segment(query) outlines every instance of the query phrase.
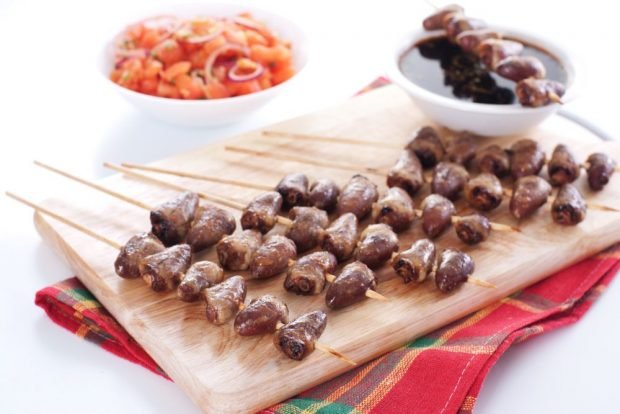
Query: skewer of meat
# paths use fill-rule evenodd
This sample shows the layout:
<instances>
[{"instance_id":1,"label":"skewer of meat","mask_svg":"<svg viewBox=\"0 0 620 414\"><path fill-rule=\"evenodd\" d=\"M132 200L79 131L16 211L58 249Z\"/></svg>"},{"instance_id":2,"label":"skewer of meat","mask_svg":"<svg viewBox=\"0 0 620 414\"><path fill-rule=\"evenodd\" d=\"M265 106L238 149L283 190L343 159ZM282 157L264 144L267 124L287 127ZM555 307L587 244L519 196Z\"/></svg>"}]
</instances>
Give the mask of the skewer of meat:
<instances>
[{"instance_id":1,"label":"skewer of meat","mask_svg":"<svg viewBox=\"0 0 620 414\"><path fill-rule=\"evenodd\" d=\"M234 318L243 307L247 292L246 280L242 276L236 275L227 279L222 282L204 290L204 298L206 306L206 316L209 321L216 325L222 325Z\"/></svg>"},{"instance_id":2,"label":"skewer of meat","mask_svg":"<svg viewBox=\"0 0 620 414\"><path fill-rule=\"evenodd\" d=\"M353 255L359 238L358 227L358 218L352 213L345 213L332 222L326 229L322 244L322 248L335 256L339 262L347 261Z\"/></svg>"},{"instance_id":3,"label":"skewer of meat","mask_svg":"<svg viewBox=\"0 0 620 414\"><path fill-rule=\"evenodd\" d=\"M280 235L270 235L265 240L263 244L257 249L252 258L249 266L250 274L249 278L256 279L264 279L272 277L282 273L286 271L288 267L289 261L295 258L297 253L295 244L292 240Z\"/></svg>"},{"instance_id":4,"label":"skewer of meat","mask_svg":"<svg viewBox=\"0 0 620 414\"><path fill-rule=\"evenodd\" d=\"M142 277L152 289L159 292L170 290L177 285L191 264L191 248L185 244L178 245L166 248L153 237L145 233L132 237L127 244L122 245L96 233L89 229L56 213L7 191L8 196L84 233L118 250L119 254L115 262L115 269L122 278L135 278Z\"/></svg>"},{"instance_id":5,"label":"skewer of meat","mask_svg":"<svg viewBox=\"0 0 620 414\"><path fill-rule=\"evenodd\" d=\"M409 249L403 251L396 254L392 260L392 266L396 273L403 279L404 283L414 282L421 284L430 277L437 277L438 265L438 260L443 259L443 253L439 255L438 250L434 243L428 239L421 239L414 242ZM474 284L482 287L495 288L494 284L470 276L474 269L470 269L469 261L473 264L473 260L467 255L468 259L465 260L464 266L460 266L460 272L455 272L456 276L453 275L446 278L445 264L444 264L442 276L440 278L441 282L436 280L436 284L443 287L448 284L446 279L457 279L459 284L463 276L466 276L466 282Z\"/></svg>"},{"instance_id":6,"label":"skewer of meat","mask_svg":"<svg viewBox=\"0 0 620 414\"><path fill-rule=\"evenodd\" d=\"M334 356L351 365L357 365L357 363L336 350L318 341L320 337L325 329L327 322L327 315L322 311L318 310L304 314L289 323L279 326L274 336L274 344L276 348L286 356L291 359L299 361L304 359L316 349Z\"/></svg>"},{"instance_id":7,"label":"skewer of meat","mask_svg":"<svg viewBox=\"0 0 620 414\"><path fill-rule=\"evenodd\" d=\"M475 158L475 164L481 173L489 173L501 178L502 178L510 173L510 158L508 152L497 145L493 144L478 151Z\"/></svg>"},{"instance_id":8,"label":"skewer of meat","mask_svg":"<svg viewBox=\"0 0 620 414\"><path fill-rule=\"evenodd\" d=\"M184 191L174 198L156 206L151 206L140 201L107 188L99 184L35 160L35 164L55 173L100 191L143 209L149 211L152 228L151 232L167 247L186 241L191 247L193 252L198 252L213 245L224 236L233 233L236 227L234 217L226 210L210 204L199 206L198 202L199 194L189 191Z\"/></svg>"},{"instance_id":9,"label":"skewer of meat","mask_svg":"<svg viewBox=\"0 0 620 414\"><path fill-rule=\"evenodd\" d=\"M325 251L317 251L304 256L296 260L290 260L286 278L284 282L284 288L288 291L300 295L315 295L321 293L326 285L326 280L330 279L337 266L338 262L336 258L332 253Z\"/></svg>"},{"instance_id":10,"label":"skewer of meat","mask_svg":"<svg viewBox=\"0 0 620 414\"><path fill-rule=\"evenodd\" d=\"M387 300L387 298L374 291L377 285L376 276L370 268L360 261L355 261L345 266L337 277L332 281L327 289L325 298L327 306L332 309L340 309L349 306L362 300L367 297L380 300Z\"/></svg>"},{"instance_id":11,"label":"skewer of meat","mask_svg":"<svg viewBox=\"0 0 620 414\"><path fill-rule=\"evenodd\" d=\"M259 231L252 229L248 229L241 232L230 235L223 238L217 243L216 248L218 259L223 268L233 271L247 270L250 266L253 257L255 253L262 244L263 236Z\"/></svg>"},{"instance_id":12,"label":"skewer of meat","mask_svg":"<svg viewBox=\"0 0 620 414\"><path fill-rule=\"evenodd\" d=\"M517 180L522 177L530 175L536 175L540 172L546 161L546 156L544 152L536 141L529 139L522 139L515 142L509 149L511 174L514 180Z\"/></svg>"},{"instance_id":13,"label":"skewer of meat","mask_svg":"<svg viewBox=\"0 0 620 414\"><path fill-rule=\"evenodd\" d=\"M414 204L410 196L402 189L398 187L392 187L387 190L383 197L373 204L372 209L372 218L375 223L383 223L388 225L396 232L401 232L408 229L416 218Z\"/></svg>"},{"instance_id":14,"label":"skewer of meat","mask_svg":"<svg viewBox=\"0 0 620 414\"><path fill-rule=\"evenodd\" d=\"M339 189L333 180L325 179L320 179L314 182L309 188L304 182L308 178L304 175L299 173L293 173L284 177L275 188L283 197L283 207L287 209L297 205L304 205L308 204L324 210L329 211L334 208ZM266 191L271 191L275 189L266 185L241 180L229 179L216 176L207 175L172 169L156 167L146 165L131 163L121 163L121 166L137 170L147 171L188 178L261 190Z\"/></svg>"},{"instance_id":15,"label":"skewer of meat","mask_svg":"<svg viewBox=\"0 0 620 414\"><path fill-rule=\"evenodd\" d=\"M617 165L616 161L612 159L607 155L603 153L592 153L584 163L582 167L586 169L588 182L591 189L595 191L601 191L605 185L607 185L612 176L615 171L619 171L620 169Z\"/></svg>"},{"instance_id":16,"label":"skewer of meat","mask_svg":"<svg viewBox=\"0 0 620 414\"><path fill-rule=\"evenodd\" d=\"M281 196L276 192L266 193L256 198L246 206L236 201L223 197L203 192L194 192L201 198L212 201L243 212L253 219L247 219L247 223L250 223L260 230L265 231L271 224L271 228L277 222L289 226L292 222L284 217L276 215L281 206ZM104 163L105 167L135 178L154 183L158 185L182 191L192 191L186 187L163 180L147 175L141 174L129 169L108 163ZM244 225L244 220L242 215L241 223L245 230L249 224Z\"/></svg>"},{"instance_id":17,"label":"skewer of meat","mask_svg":"<svg viewBox=\"0 0 620 414\"><path fill-rule=\"evenodd\" d=\"M179 284L177 288L177 295L182 301L191 302L198 300L206 289L223 281L224 277L223 269L215 263L210 261L205 260L193 263L185 274L181 276Z\"/></svg>"},{"instance_id":18,"label":"skewer of meat","mask_svg":"<svg viewBox=\"0 0 620 414\"><path fill-rule=\"evenodd\" d=\"M381 223L369 225L362 233L355 252L355 257L359 262L363 263L372 269L380 267L391 258L392 254L398 251L399 245L398 238L390 226L386 224Z\"/></svg>"}]
</instances>

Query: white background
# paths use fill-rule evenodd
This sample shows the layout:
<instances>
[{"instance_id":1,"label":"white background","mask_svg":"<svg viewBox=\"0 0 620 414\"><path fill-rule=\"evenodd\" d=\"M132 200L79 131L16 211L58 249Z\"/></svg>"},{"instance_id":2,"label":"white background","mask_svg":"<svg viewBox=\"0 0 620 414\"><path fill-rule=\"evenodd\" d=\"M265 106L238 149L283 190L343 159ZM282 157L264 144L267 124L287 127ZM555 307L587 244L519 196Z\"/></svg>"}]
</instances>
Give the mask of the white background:
<instances>
[{"instance_id":1,"label":"white background","mask_svg":"<svg viewBox=\"0 0 620 414\"><path fill-rule=\"evenodd\" d=\"M303 81L247 120L236 125L210 130L176 128L149 119L130 107L103 82L95 68L95 55L116 29L141 10L155 10L159 1L74 1L0 0L0 189L13 189L37 199L53 194L55 187L64 181L35 169L30 162L38 157L94 179L107 173L100 166L102 161L148 161L205 144L211 140L311 111L345 99L382 72L385 64L380 58L393 36L418 26L422 17L432 10L423 1L247 1L291 18L305 27L314 43L315 55ZM148 412L199 412L175 385L79 339L51 323L33 303L35 290L70 276L70 270L40 240L32 225L30 211L0 196L0 252L3 284L0 293L0 413ZM617 317L620 313L620 289L617 280L580 323L512 348L493 369L478 400L477 413L611 412L617 409L617 390L620 355L616 346L620 339ZM579 100L567 106L620 138L617 106L620 27L611 2L469 1L464 3L470 15L530 30L566 44L585 64L581 77L585 83Z\"/></svg>"}]
</instances>

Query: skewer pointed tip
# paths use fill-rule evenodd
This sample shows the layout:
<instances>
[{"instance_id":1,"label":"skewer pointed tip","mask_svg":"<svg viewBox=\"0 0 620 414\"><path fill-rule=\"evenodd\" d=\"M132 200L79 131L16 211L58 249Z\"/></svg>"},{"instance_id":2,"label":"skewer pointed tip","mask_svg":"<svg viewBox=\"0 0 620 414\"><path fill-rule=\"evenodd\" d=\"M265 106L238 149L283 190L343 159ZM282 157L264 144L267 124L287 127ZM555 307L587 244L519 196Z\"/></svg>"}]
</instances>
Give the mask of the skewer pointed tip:
<instances>
[{"instance_id":1,"label":"skewer pointed tip","mask_svg":"<svg viewBox=\"0 0 620 414\"><path fill-rule=\"evenodd\" d=\"M469 277L466 282L482 287L489 288L496 288L498 287L489 282L477 278Z\"/></svg>"},{"instance_id":2,"label":"skewer pointed tip","mask_svg":"<svg viewBox=\"0 0 620 414\"><path fill-rule=\"evenodd\" d=\"M357 366L357 363L340 352L327 345L324 344L317 341L315 343L315 348L318 349L323 352L330 354L347 363L353 366Z\"/></svg>"},{"instance_id":3,"label":"skewer pointed tip","mask_svg":"<svg viewBox=\"0 0 620 414\"><path fill-rule=\"evenodd\" d=\"M549 97L552 102L555 103L562 105L564 104L560 96L553 92L549 92Z\"/></svg>"},{"instance_id":4,"label":"skewer pointed tip","mask_svg":"<svg viewBox=\"0 0 620 414\"><path fill-rule=\"evenodd\" d=\"M372 299L384 301L389 301L389 298L371 289L368 289L365 294L367 297Z\"/></svg>"}]
</instances>

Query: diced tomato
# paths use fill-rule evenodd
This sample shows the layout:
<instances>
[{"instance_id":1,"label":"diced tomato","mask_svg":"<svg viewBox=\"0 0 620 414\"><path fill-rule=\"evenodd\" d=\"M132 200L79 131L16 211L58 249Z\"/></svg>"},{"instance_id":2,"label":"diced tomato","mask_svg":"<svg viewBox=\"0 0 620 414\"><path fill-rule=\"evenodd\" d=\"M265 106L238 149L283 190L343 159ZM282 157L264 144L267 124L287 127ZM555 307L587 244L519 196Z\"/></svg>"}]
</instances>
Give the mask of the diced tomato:
<instances>
[{"instance_id":1,"label":"diced tomato","mask_svg":"<svg viewBox=\"0 0 620 414\"><path fill-rule=\"evenodd\" d=\"M157 16L129 26L118 38L118 46L124 50L115 57L115 66L109 76L112 81L124 87L146 94L175 99L215 99L254 93L282 82L294 75L290 44L278 38L265 26L254 19L250 13L241 13L238 19L203 18L182 20L173 16ZM233 82L228 77L228 72L234 67L236 76L250 75L257 70L257 62L265 68L258 78L243 82ZM237 46L217 56L206 83L203 71L207 61L217 49L229 45ZM192 43L186 40L190 37L207 36L215 31L222 32L214 38L204 43ZM250 56L238 50L238 46L249 47ZM147 53L143 56L144 49Z\"/></svg>"},{"instance_id":2,"label":"diced tomato","mask_svg":"<svg viewBox=\"0 0 620 414\"><path fill-rule=\"evenodd\" d=\"M163 80L158 83L156 94L161 97L171 98L175 98L177 99L181 97L179 92L175 85L169 83Z\"/></svg>"},{"instance_id":3,"label":"diced tomato","mask_svg":"<svg viewBox=\"0 0 620 414\"><path fill-rule=\"evenodd\" d=\"M208 99L213 99L226 98L231 96L229 91L225 85L217 81L209 81L205 87L205 94Z\"/></svg>"},{"instance_id":4,"label":"diced tomato","mask_svg":"<svg viewBox=\"0 0 620 414\"><path fill-rule=\"evenodd\" d=\"M173 79L179 75L189 73L192 66L191 62L187 61L181 61L176 63L175 63L168 67L162 74L162 78L171 83Z\"/></svg>"},{"instance_id":5,"label":"diced tomato","mask_svg":"<svg viewBox=\"0 0 620 414\"><path fill-rule=\"evenodd\" d=\"M181 60L185 60L185 54L183 50L177 41L173 39L167 39L156 46L151 50L151 55L157 59L163 62L166 67L171 65Z\"/></svg>"},{"instance_id":6,"label":"diced tomato","mask_svg":"<svg viewBox=\"0 0 620 414\"><path fill-rule=\"evenodd\" d=\"M186 74L180 74L174 78L174 82L179 92L184 99L200 99L204 97L204 92L202 87L196 82L194 78Z\"/></svg>"}]
</instances>

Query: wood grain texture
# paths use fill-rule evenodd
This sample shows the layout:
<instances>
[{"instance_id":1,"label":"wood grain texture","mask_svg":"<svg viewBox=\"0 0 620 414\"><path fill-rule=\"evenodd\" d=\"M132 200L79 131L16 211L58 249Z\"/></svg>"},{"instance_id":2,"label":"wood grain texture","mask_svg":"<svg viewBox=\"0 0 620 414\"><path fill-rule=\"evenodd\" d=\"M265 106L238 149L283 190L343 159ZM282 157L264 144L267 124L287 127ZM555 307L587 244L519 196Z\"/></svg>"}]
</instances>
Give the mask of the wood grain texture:
<instances>
[{"instance_id":1,"label":"wood grain texture","mask_svg":"<svg viewBox=\"0 0 620 414\"><path fill-rule=\"evenodd\" d=\"M80 279L172 378L206 413L229 413L252 412L271 405L350 369L350 365L317 351L300 363L282 357L272 344L272 337L243 338L235 335L231 324L218 327L206 322L203 303L188 304L177 300L175 292L160 295L152 291L140 280L124 280L115 275L113 267L116 250L51 219L35 214L36 229L67 261ZM451 295L439 294L431 281L421 286L403 284L387 266L378 272L381 279L378 291L392 299L388 302L368 300L340 311L328 311L328 326L320 340L359 362L364 362L396 348L411 340L498 300L620 240L620 214L590 210L586 220L577 227L561 227L552 222L547 205L531 218L518 223L509 215L506 201L489 215L493 221L522 226L522 233L494 232L486 243L474 247L464 246L450 230L437 241L441 247L455 246L472 254L476 263L475 277L496 284L496 290L467 284ZM303 171L313 178L330 177L342 185L350 178L352 172L255 157L223 151L224 143L266 150L287 151L305 156L383 168L391 167L399 150L266 138L257 131L157 162L151 165L275 185L286 172ZM413 130L428 123L403 92L391 86L363 95L330 109L272 126L268 129L406 143ZM141 209L67 180L65 191L44 202L45 207L54 209L118 242L124 242L134 234L149 229L148 215ZM620 160L620 145L602 142L578 126L555 117L531 133L549 154L558 141L568 144L581 160L594 151L605 151ZM306 311L326 308L323 295L308 297L295 296L283 290L283 276L268 280L249 282L248 300L266 293L275 294L288 302L292 318ZM170 198L176 192L114 174L99 183L152 205ZM184 178L160 176L174 182L246 202L260 191ZM620 207L620 179L617 173L605 190L596 194L588 190L583 175L577 185L591 202ZM410 231L401 234L401 249L423 234L417 224ZM505 147L519 137L498 139L482 139L481 146L494 141ZM197 258L215 260L215 253L211 249ZM384 177L369 175L384 191ZM426 189L415 199L418 204L426 194ZM461 200L456 209L468 210Z\"/></svg>"}]
</instances>

